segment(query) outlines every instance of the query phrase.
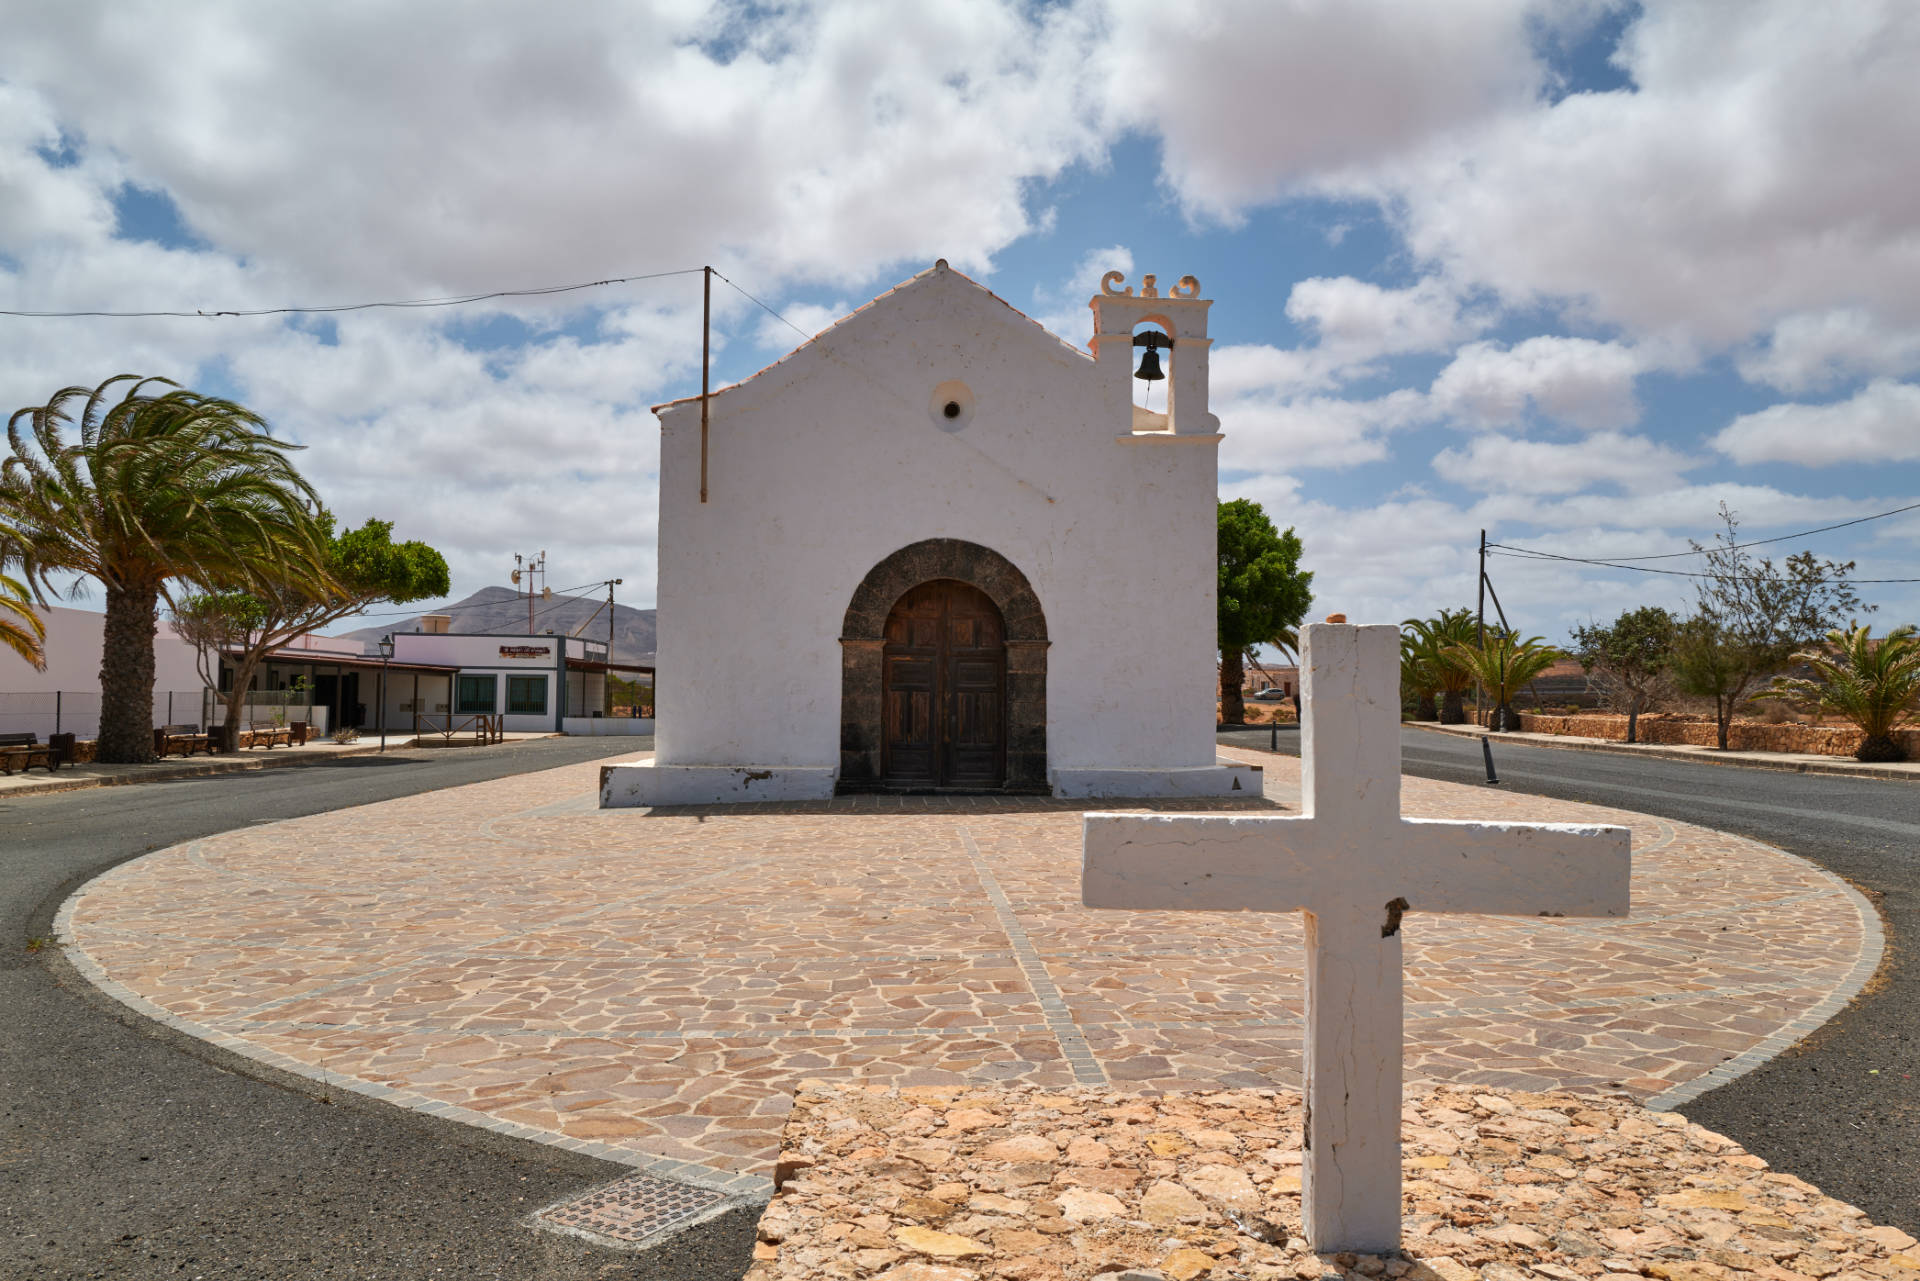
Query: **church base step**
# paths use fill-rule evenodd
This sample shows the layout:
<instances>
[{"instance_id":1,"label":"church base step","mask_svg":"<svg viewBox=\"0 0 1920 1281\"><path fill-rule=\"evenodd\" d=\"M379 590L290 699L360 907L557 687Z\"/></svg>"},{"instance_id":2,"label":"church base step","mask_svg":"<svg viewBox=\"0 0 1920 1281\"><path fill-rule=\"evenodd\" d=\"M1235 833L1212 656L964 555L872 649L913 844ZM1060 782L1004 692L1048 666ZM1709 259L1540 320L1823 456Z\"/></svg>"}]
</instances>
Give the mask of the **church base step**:
<instances>
[{"instance_id":1,"label":"church base step","mask_svg":"<svg viewBox=\"0 0 1920 1281\"><path fill-rule=\"evenodd\" d=\"M804 801L830 798L834 793L834 772L831 768L739 765L663 765L655 761L602 767L601 775L600 808L622 808L774 801Z\"/></svg>"},{"instance_id":2,"label":"church base step","mask_svg":"<svg viewBox=\"0 0 1920 1281\"><path fill-rule=\"evenodd\" d=\"M1156 798L1260 796L1263 790L1261 767L1221 760L1212 766L1144 768L1058 768L1052 771L1055 796L1076 799L1151 799Z\"/></svg>"}]
</instances>

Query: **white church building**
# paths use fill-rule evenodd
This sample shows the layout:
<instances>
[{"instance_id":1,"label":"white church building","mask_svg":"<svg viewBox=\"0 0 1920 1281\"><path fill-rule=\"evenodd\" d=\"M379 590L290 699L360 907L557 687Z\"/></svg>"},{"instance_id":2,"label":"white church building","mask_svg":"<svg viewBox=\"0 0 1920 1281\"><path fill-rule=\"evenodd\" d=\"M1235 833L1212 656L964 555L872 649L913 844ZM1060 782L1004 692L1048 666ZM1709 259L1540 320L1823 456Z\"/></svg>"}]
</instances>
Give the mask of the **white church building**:
<instances>
[{"instance_id":1,"label":"white church building","mask_svg":"<svg viewBox=\"0 0 1920 1281\"><path fill-rule=\"evenodd\" d=\"M1217 418L1208 411L1208 306L1192 276L1163 293L1148 275L1137 290L1110 272L1092 303L1091 354L1055 336L941 260L739 384L656 408L661 425L656 759L603 771L604 807L822 798L853 791L979 791L1092 798L1215 795L1259 787L1255 770L1215 759ZM1168 365L1153 413L1140 407L1134 360L1153 332L1173 341L1143 349Z\"/></svg>"}]
</instances>

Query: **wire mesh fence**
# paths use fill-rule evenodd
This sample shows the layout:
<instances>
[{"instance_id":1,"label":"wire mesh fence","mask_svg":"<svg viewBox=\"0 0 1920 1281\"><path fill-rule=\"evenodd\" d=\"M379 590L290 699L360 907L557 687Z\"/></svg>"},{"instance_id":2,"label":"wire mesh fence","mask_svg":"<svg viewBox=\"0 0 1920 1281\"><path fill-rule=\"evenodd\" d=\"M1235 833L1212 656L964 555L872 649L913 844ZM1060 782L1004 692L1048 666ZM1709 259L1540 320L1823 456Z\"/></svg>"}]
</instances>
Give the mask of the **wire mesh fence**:
<instances>
[{"instance_id":1,"label":"wire mesh fence","mask_svg":"<svg viewBox=\"0 0 1920 1281\"><path fill-rule=\"evenodd\" d=\"M32 733L43 741L53 734L66 732L84 740L98 737L103 696L95 691L0 692L0 733ZM328 706L310 703L308 693L292 691L257 691L250 694L241 709L240 722L287 724L304 720L317 735L327 733ZM152 727L193 724L205 727L224 724L226 717L224 698L213 690L204 689L156 690L153 696Z\"/></svg>"}]
</instances>

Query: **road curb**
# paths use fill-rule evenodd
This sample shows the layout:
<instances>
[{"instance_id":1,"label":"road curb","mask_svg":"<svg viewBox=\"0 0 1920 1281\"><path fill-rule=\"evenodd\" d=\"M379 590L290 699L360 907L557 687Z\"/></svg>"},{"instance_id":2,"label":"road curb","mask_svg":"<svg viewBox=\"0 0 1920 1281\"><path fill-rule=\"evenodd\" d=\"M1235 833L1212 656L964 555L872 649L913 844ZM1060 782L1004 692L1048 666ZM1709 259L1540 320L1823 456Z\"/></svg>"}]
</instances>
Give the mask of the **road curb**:
<instances>
[{"instance_id":1,"label":"road curb","mask_svg":"<svg viewBox=\"0 0 1920 1281\"><path fill-rule=\"evenodd\" d=\"M56 773L45 779L0 787L0 803L10 798L212 776L292 766L320 764L349 757L379 753L381 749L377 743L369 746L330 751L324 754L274 756L270 754L236 759L209 759L196 764L185 764L120 776L63 779ZM393 752L411 749L389 743L387 750Z\"/></svg>"},{"instance_id":2,"label":"road curb","mask_svg":"<svg viewBox=\"0 0 1920 1281\"><path fill-rule=\"evenodd\" d=\"M1563 736L1508 732L1491 737L1491 741L1561 750L1593 752L1653 759L1682 761L1720 766L1849 777L1913 783L1920 782L1920 772L1904 771L1868 764L1826 764L1800 760L1764 761L1742 756L1725 756L1704 752L1676 750L1654 745L1632 745L1585 739L1574 740ZM1477 728L1444 726L1429 722L1403 722L1408 727L1460 738L1479 739L1490 737L1488 732Z\"/></svg>"}]
</instances>

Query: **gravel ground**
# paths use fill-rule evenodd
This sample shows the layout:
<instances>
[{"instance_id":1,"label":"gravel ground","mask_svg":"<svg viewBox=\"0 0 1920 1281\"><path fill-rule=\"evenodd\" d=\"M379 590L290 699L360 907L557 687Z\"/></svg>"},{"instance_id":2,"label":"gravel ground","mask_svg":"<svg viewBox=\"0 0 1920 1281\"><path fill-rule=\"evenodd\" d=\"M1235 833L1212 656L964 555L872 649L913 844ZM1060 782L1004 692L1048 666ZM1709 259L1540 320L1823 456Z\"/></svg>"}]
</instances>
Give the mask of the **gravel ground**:
<instances>
[{"instance_id":1,"label":"gravel ground","mask_svg":"<svg viewBox=\"0 0 1920 1281\"><path fill-rule=\"evenodd\" d=\"M1502 786L1512 790L1630 808L1754 837L1811 860L1849 880L1880 909L1889 942L1881 971L1857 1001L1798 1046L1754 1071L1681 1107L1681 1113L1883 1222L1920 1234L1920 962L1913 945L1920 936L1920 786L1910 783L1706 765L1496 743L1493 749ZM1485 782L1479 743L1410 727L1402 741L1406 773L1453 782ZM1220 732L1221 744L1264 749L1272 736L1263 729ZM1283 727L1278 736L1282 752L1298 755L1297 731Z\"/></svg>"},{"instance_id":2,"label":"gravel ground","mask_svg":"<svg viewBox=\"0 0 1920 1281\"><path fill-rule=\"evenodd\" d=\"M44 945L53 912L71 890L106 867L154 849L224 830L651 748L651 739L550 739L461 751L398 752L306 767L0 801L0 1275L42 1279L91 1278L506 1278L519 1279L632 1278L673 1281L737 1278L748 1264L755 1212L737 1212L690 1231L641 1257L525 1226L530 1211L627 1173L625 1168L392 1109L284 1077L134 1017L95 992Z\"/></svg>"}]
</instances>

